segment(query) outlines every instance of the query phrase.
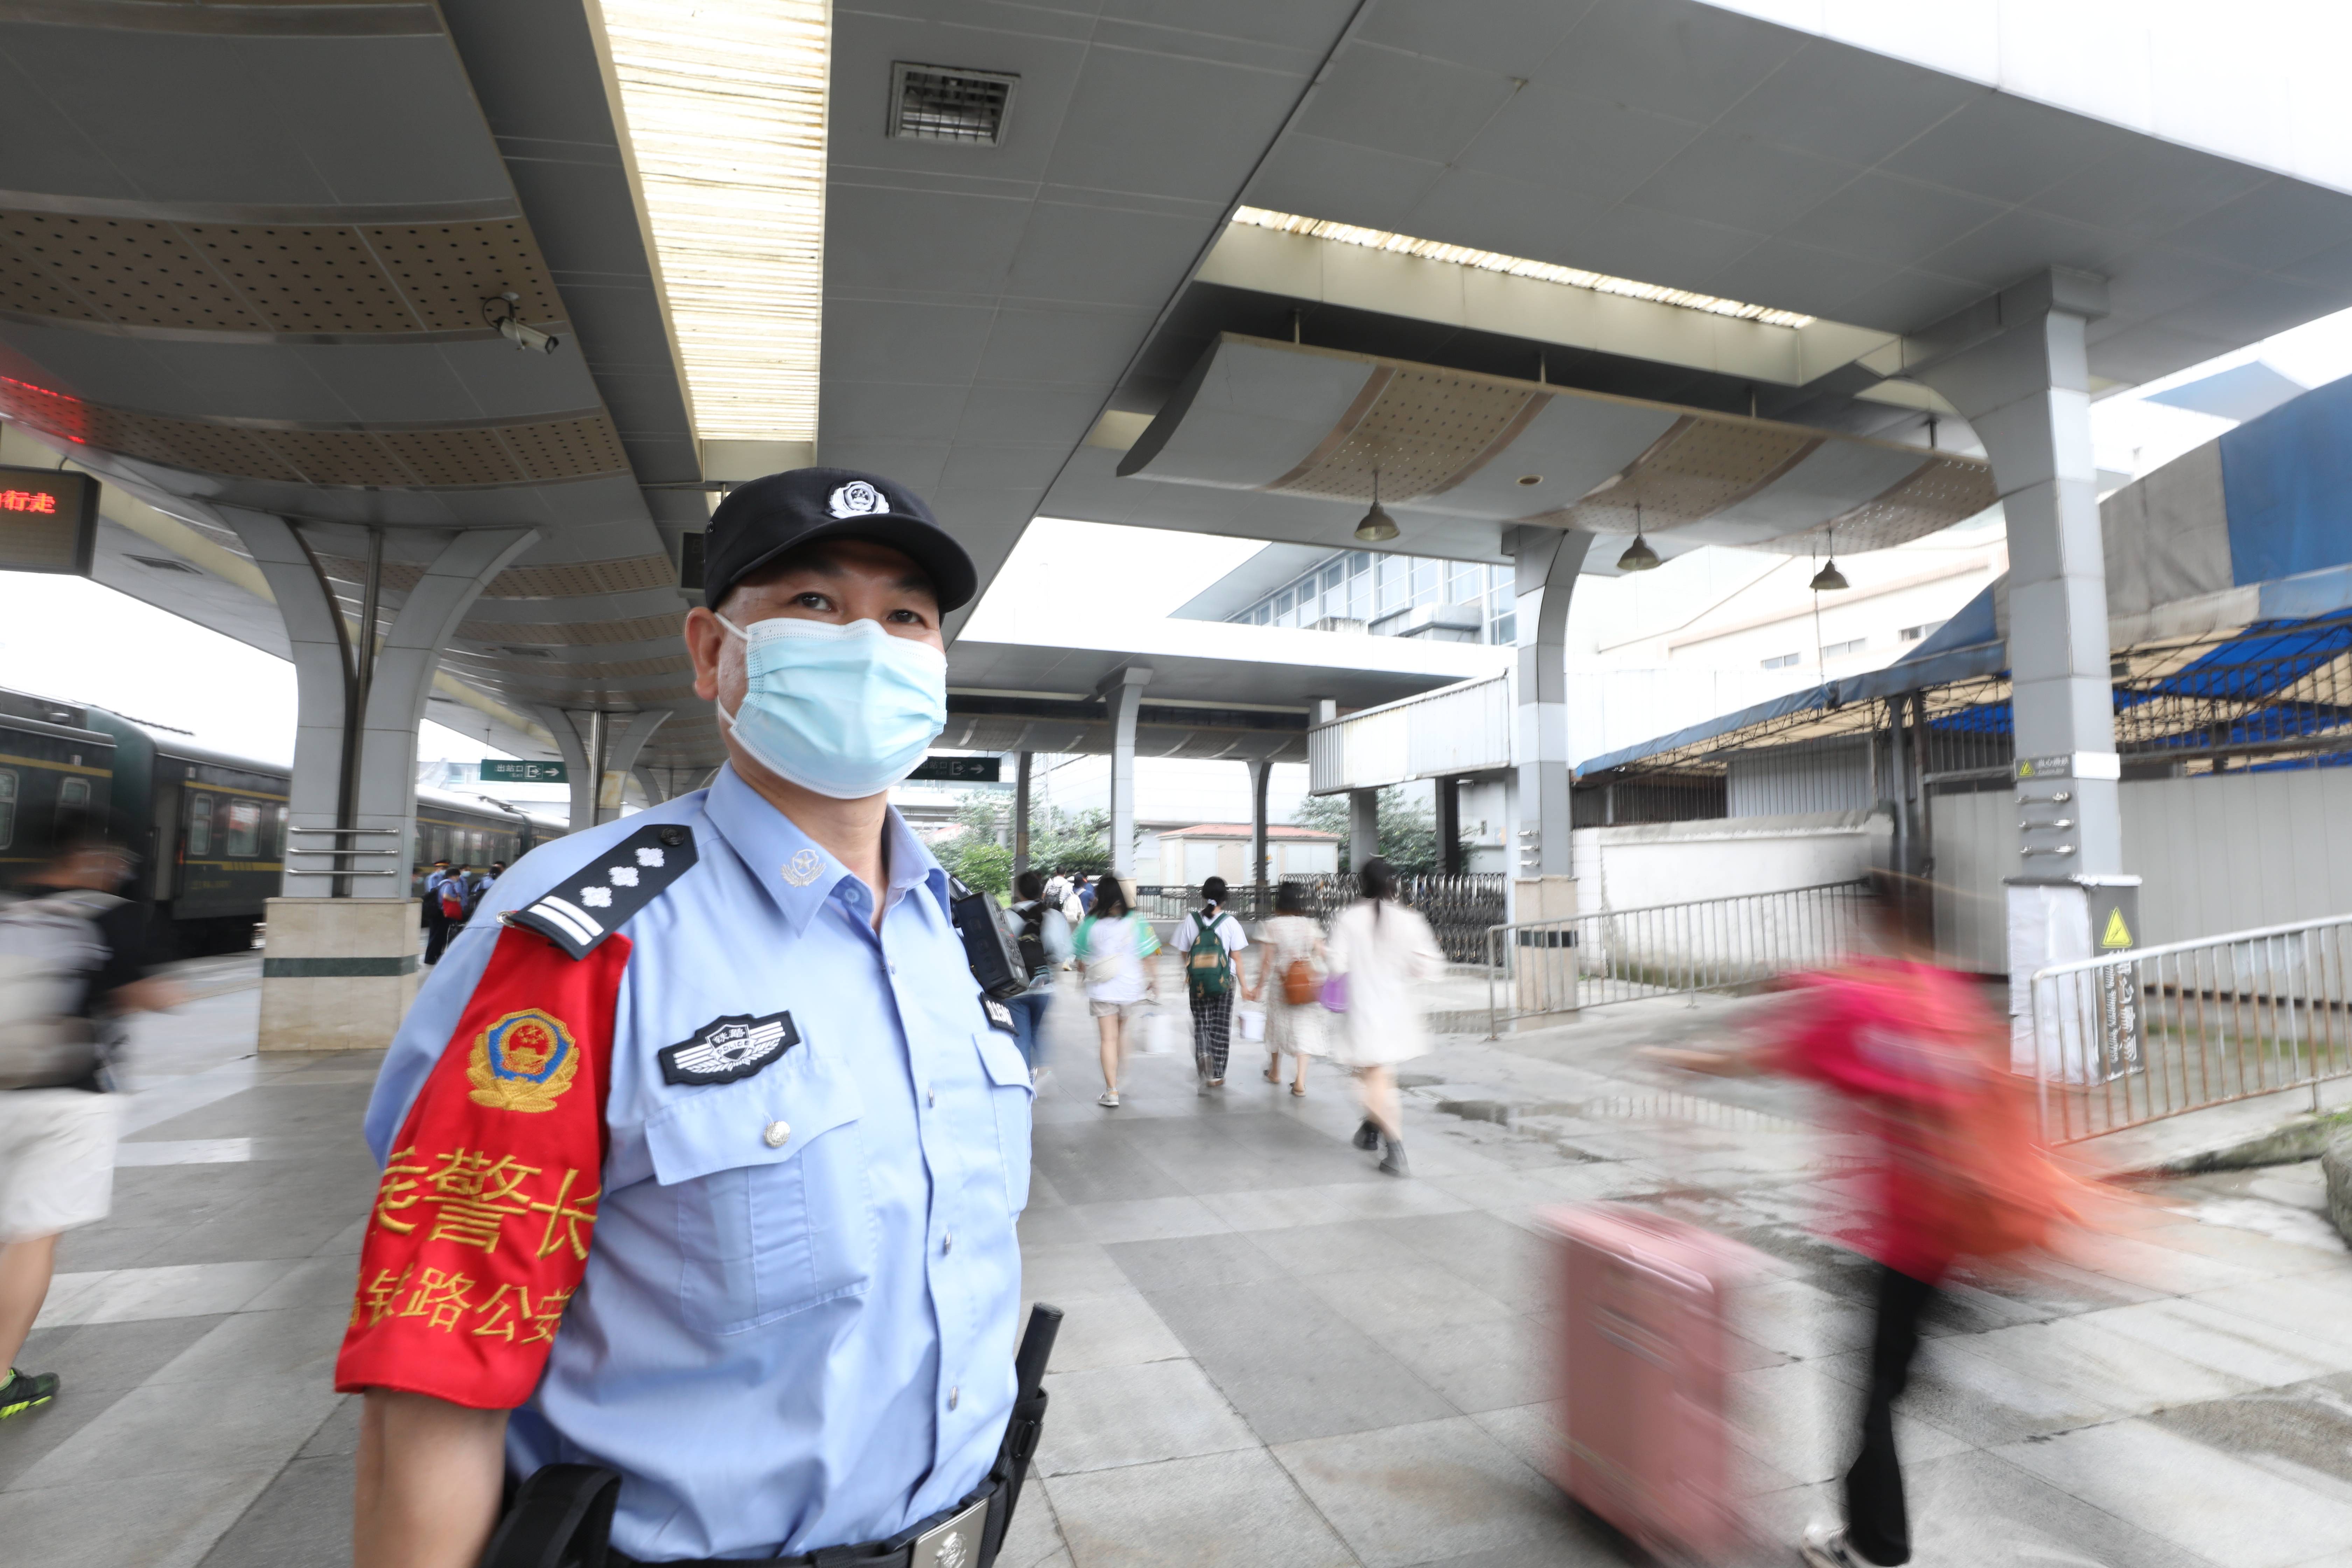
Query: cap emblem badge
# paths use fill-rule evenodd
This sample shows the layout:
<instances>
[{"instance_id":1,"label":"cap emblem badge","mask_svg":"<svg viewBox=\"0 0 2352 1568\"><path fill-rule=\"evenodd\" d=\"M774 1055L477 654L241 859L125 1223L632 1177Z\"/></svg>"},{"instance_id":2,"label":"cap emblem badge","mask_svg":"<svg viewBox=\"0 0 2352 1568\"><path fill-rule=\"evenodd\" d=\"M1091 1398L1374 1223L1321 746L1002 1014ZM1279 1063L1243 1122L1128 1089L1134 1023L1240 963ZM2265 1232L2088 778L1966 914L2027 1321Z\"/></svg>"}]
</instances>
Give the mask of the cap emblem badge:
<instances>
[{"instance_id":1,"label":"cap emblem badge","mask_svg":"<svg viewBox=\"0 0 2352 1568\"><path fill-rule=\"evenodd\" d=\"M829 498L829 509L834 518L846 518L869 514L887 512L890 509L889 501L874 485L863 480L854 480L836 488Z\"/></svg>"}]
</instances>

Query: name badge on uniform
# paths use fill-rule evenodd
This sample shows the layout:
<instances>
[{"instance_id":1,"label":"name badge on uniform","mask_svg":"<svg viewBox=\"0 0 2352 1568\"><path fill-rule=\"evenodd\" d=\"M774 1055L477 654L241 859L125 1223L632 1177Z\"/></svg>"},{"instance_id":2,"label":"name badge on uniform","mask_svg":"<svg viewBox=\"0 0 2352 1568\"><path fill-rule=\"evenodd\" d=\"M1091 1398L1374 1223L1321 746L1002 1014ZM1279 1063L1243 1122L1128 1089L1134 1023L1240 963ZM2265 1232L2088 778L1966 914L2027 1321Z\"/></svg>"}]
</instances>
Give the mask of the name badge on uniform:
<instances>
[{"instance_id":1,"label":"name badge on uniform","mask_svg":"<svg viewBox=\"0 0 2352 1568\"><path fill-rule=\"evenodd\" d=\"M671 1085L705 1085L734 1082L761 1071L800 1040L788 1011L764 1016L731 1016L718 1017L702 1026L688 1040L662 1048L657 1054L665 1080Z\"/></svg>"},{"instance_id":2,"label":"name badge on uniform","mask_svg":"<svg viewBox=\"0 0 2352 1568\"><path fill-rule=\"evenodd\" d=\"M1008 1005L992 998L982 997L982 1005L990 1024L992 1027L1008 1034L1017 1034L1016 1027Z\"/></svg>"}]
</instances>

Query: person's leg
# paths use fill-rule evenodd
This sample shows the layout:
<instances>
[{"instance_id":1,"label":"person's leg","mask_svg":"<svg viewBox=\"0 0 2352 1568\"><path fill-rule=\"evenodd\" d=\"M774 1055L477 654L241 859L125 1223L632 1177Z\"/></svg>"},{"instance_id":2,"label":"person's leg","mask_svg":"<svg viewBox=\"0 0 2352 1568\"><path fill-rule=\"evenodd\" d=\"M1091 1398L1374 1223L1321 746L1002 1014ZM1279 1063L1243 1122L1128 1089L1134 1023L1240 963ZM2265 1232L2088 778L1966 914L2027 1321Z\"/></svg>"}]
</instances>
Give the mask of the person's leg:
<instances>
[{"instance_id":1,"label":"person's leg","mask_svg":"<svg viewBox=\"0 0 2352 1568\"><path fill-rule=\"evenodd\" d=\"M1907 1370L1917 1345L1919 1315L1934 1292L1934 1285L1881 1266L1869 1386L1863 1422L1861 1452L1846 1477L1847 1543L1855 1554L1882 1568L1908 1563L1911 1553L1904 1489L1892 1427L1893 1405L1907 1383Z\"/></svg>"},{"instance_id":2,"label":"person's leg","mask_svg":"<svg viewBox=\"0 0 2352 1568\"><path fill-rule=\"evenodd\" d=\"M1304 1050L1294 1052L1294 1062L1292 1086L1294 1093L1303 1094L1307 1055Z\"/></svg>"},{"instance_id":3,"label":"person's leg","mask_svg":"<svg viewBox=\"0 0 2352 1568\"><path fill-rule=\"evenodd\" d=\"M1382 1134L1393 1140L1401 1135L1398 1090L1393 1071L1386 1064L1367 1065L1360 1069L1360 1084L1367 1120L1374 1123Z\"/></svg>"},{"instance_id":4,"label":"person's leg","mask_svg":"<svg viewBox=\"0 0 2352 1568\"><path fill-rule=\"evenodd\" d=\"M426 966L436 964L444 952L449 932L449 925L446 918L436 915L428 918L426 948L423 961Z\"/></svg>"},{"instance_id":5,"label":"person's leg","mask_svg":"<svg viewBox=\"0 0 2352 1568\"><path fill-rule=\"evenodd\" d=\"M1052 991L1031 992L1025 999L1030 1004L1030 1045L1029 1060L1034 1076L1044 1070L1045 1055L1043 1025L1055 998Z\"/></svg>"},{"instance_id":6,"label":"person's leg","mask_svg":"<svg viewBox=\"0 0 2352 1568\"><path fill-rule=\"evenodd\" d=\"M1096 1017L1099 1037L1099 1057L1106 1094L1114 1096L1118 1093L1121 1054L1121 1018L1118 1011L1115 1008Z\"/></svg>"},{"instance_id":7,"label":"person's leg","mask_svg":"<svg viewBox=\"0 0 2352 1568\"><path fill-rule=\"evenodd\" d=\"M52 1277L58 1237L54 1234L15 1241L0 1247L0 1371L12 1367L44 1302Z\"/></svg>"},{"instance_id":8,"label":"person's leg","mask_svg":"<svg viewBox=\"0 0 2352 1568\"><path fill-rule=\"evenodd\" d=\"M1222 1086L1229 1060L1234 998L1229 992L1221 995L1206 998L1206 1005L1202 1010L1204 1056L1207 1059L1207 1077L1213 1086Z\"/></svg>"},{"instance_id":9,"label":"person's leg","mask_svg":"<svg viewBox=\"0 0 2352 1568\"><path fill-rule=\"evenodd\" d=\"M1034 1074L1035 1065L1034 1042L1036 1017L1030 1005L1030 997L1025 994L1007 1000L1005 1005L1013 1026L1013 1041Z\"/></svg>"}]
</instances>

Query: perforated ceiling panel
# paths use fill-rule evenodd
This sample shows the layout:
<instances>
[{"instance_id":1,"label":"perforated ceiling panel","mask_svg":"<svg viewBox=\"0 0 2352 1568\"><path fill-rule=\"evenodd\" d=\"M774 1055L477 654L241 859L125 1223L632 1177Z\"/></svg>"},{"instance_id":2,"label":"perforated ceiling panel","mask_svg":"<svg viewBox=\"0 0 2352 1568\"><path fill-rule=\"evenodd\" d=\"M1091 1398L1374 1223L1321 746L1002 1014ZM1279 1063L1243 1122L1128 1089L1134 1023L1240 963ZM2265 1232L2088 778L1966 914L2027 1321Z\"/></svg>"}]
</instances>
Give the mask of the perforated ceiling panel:
<instances>
[{"instance_id":1,"label":"perforated ceiling panel","mask_svg":"<svg viewBox=\"0 0 2352 1568\"><path fill-rule=\"evenodd\" d=\"M688 673L692 663L682 652L675 656L602 662L562 661L557 666L567 678L610 680ZM472 670L502 671L544 679L547 671L549 653L535 649L533 655L519 657L509 652L493 655L478 654L452 644L445 657ZM476 622L469 624L475 629L491 628L496 623Z\"/></svg>"},{"instance_id":2,"label":"perforated ceiling panel","mask_svg":"<svg viewBox=\"0 0 2352 1568\"><path fill-rule=\"evenodd\" d=\"M488 599L516 600L559 598L675 587L675 571L667 556L656 555L612 560L509 568L495 577L481 596ZM413 588L423 574L423 566L406 563L386 563L380 573L383 585L402 593ZM364 563L350 557L321 555L320 562L331 577L356 584L363 579Z\"/></svg>"},{"instance_id":3,"label":"perforated ceiling panel","mask_svg":"<svg viewBox=\"0 0 2352 1568\"><path fill-rule=\"evenodd\" d=\"M1759 423L1685 416L1627 468L1566 510L1565 521L1595 532L1631 534L1639 529L1662 532L1702 520L1751 494L1789 470L1822 444L1822 438L1799 430Z\"/></svg>"},{"instance_id":4,"label":"perforated ceiling panel","mask_svg":"<svg viewBox=\"0 0 2352 1568\"><path fill-rule=\"evenodd\" d=\"M123 328L360 337L423 332L492 335L482 301L512 291L522 321L561 323L566 312L526 224L519 218L429 225L253 225L183 223L0 210L0 309L45 319L104 322Z\"/></svg>"},{"instance_id":5,"label":"perforated ceiling panel","mask_svg":"<svg viewBox=\"0 0 2352 1568\"><path fill-rule=\"evenodd\" d=\"M327 486L441 489L507 486L628 472L628 462L607 416L600 411L559 420L440 430L290 429L197 420L108 408L0 376L0 414L53 437L152 462L213 474Z\"/></svg>"},{"instance_id":6,"label":"perforated ceiling panel","mask_svg":"<svg viewBox=\"0 0 2352 1568\"><path fill-rule=\"evenodd\" d=\"M605 646L673 638L679 635L680 618L675 615L579 623L513 624L487 621L467 621L460 626L459 637L483 643L572 647Z\"/></svg>"},{"instance_id":7,"label":"perforated ceiling panel","mask_svg":"<svg viewBox=\"0 0 2352 1568\"><path fill-rule=\"evenodd\" d=\"M1469 472L1516 432L1543 398L1522 385L1431 366L1399 365L1356 423L1267 489L1349 500L1371 500L1376 469L1381 499L1402 500L1438 491Z\"/></svg>"},{"instance_id":8,"label":"perforated ceiling panel","mask_svg":"<svg viewBox=\"0 0 2352 1568\"><path fill-rule=\"evenodd\" d=\"M1887 548L1926 536L1974 516L1994 504L1999 497L1990 467L1984 462L1964 458L1940 458L1924 463L1917 470L1880 495L1817 528L1763 543L1756 547L1790 554L1852 552Z\"/></svg>"}]
</instances>

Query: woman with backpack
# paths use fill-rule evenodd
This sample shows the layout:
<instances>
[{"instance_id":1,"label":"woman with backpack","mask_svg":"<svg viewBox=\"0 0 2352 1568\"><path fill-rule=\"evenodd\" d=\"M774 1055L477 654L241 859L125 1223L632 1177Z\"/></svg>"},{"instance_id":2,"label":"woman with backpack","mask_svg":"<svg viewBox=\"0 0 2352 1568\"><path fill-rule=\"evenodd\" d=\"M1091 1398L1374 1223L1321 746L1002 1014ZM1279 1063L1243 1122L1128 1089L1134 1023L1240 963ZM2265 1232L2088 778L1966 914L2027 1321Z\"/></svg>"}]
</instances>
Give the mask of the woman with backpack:
<instances>
[{"instance_id":1,"label":"woman with backpack","mask_svg":"<svg viewBox=\"0 0 2352 1568\"><path fill-rule=\"evenodd\" d=\"M1223 879L1212 876L1202 883L1202 909L1185 914L1173 933L1171 946L1183 956L1192 1022L1194 1056L1201 1092L1223 1087L1229 1055L1236 977L1234 954L1250 944L1238 920L1222 909L1230 891Z\"/></svg>"},{"instance_id":2,"label":"woman with backpack","mask_svg":"<svg viewBox=\"0 0 2352 1568\"><path fill-rule=\"evenodd\" d=\"M1092 910L1079 924L1073 937L1074 954L1084 963L1090 1013L1100 1031L1100 1065L1106 1087L1097 1102L1106 1109L1119 1105L1118 1080L1124 1050L1123 1026L1140 1016L1147 999L1157 1002L1156 976L1151 963L1160 945L1148 923L1133 910L1117 876L1105 872L1095 885Z\"/></svg>"},{"instance_id":3,"label":"woman with backpack","mask_svg":"<svg viewBox=\"0 0 2352 1568\"><path fill-rule=\"evenodd\" d=\"M1046 887L1037 872L1024 870L1014 881L1015 902L1008 910L1024 965L1032 979L1029 991L1006 1002L1015 1026L1014 1039L1035 1080L1042 1055L1042 1022L1054 997L1055 969L1074 955L1069 925L1047 896Z\"/></svg>"},{"instance_id":4,"label":"woman with backpack","mask_svg":"<svg viewBox=\"0 0 2352 1568\"><path fill-rule=\"evenodd\" d=\"M1382 1152L1379 1171L1400 1177L1409 1173L1401 1139L1401 1114L1394 1064L1426 1053L1431 1047L1423 1009L1412 987L1444 975L1445 961L1425 918L1394 902L1399 884L1390 863L1377 857L1367 859L1358 878L1361 897L1336 918L1326 947L1334 986L1327 982L1326 1003L1339 1002L1333 1055L1357 1070L1365 1115L1354 1142L1359 1149Z\"/></svg>"},{"instance_id":5,"label":"woman with backpack","mask_svg":"<svg viewBox=\"0 0 2352 1568\"><path fill-rule=\"evenodd\" d=\"M1291 1094L1303 1097L1306 1060L1311 1055L1323 1054L1323 1013L1318 1002L1326 954L1322 932L1307 912L1306 889L1297 881L1283 881L1276 892L1275 915L1262 926L1256 984L1244 993L1246 1000L1265 999L1269 1064L1264 1077L1277 1085L1282 1081L1281 1062L1286 1054L1296 1058Z\"/></svg>"}]
</instances>

